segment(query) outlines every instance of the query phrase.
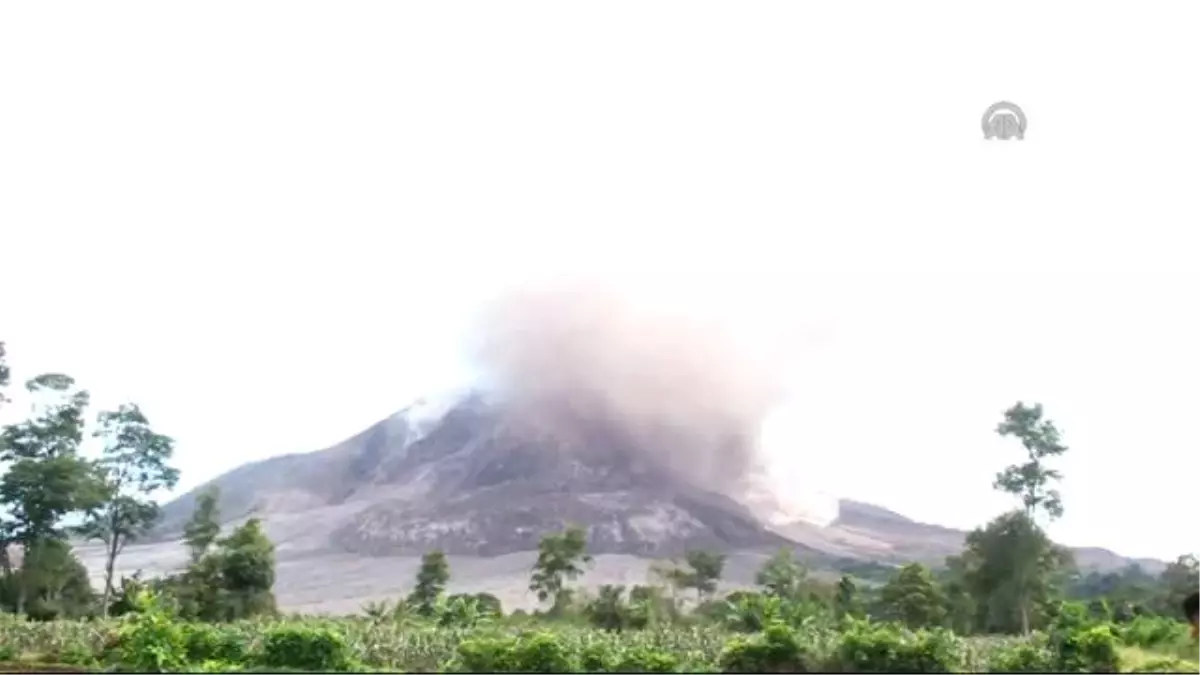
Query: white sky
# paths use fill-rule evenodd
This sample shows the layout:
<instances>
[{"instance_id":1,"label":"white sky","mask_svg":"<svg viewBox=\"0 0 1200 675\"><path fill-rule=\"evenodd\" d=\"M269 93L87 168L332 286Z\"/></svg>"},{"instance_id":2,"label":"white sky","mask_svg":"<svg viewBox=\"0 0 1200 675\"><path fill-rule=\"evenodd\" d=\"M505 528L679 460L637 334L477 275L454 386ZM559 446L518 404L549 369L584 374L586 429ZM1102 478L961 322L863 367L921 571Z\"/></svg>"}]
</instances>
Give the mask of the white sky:
<instances>
[{"instance_id":1,"label":"white sky","mask_svg":"<svg viewBox=\"0 0 1200 675\"><path fill-rule=\"evenodd\" d=\"M0 3L0 332L22 377L48 368L73 373L104 404L131 397L178 443L184 490L248 460L330 445L394 411L416 396L462 380L458 345L471 312L487 294L555 260L621 275L638 261L658 260L659 275L716 280L739 310L809 326L793 384L797 402L780 420L772 451L797 489L865 499L921 519L964 527L981 523L1009 504L990 490L991 476L1019 453L992 433L1001 411L1019 398L1044 403L1074 449L1063 463L1067 516L1053 528L1060 540L1166 558L1193 549L1200 370L1199 302L1200 6L1193 2L625 2L207 2ZM1027 141L984 142L979 119L989 103L1017 101L1030 118Z\"/></svg>"}]
</instances>

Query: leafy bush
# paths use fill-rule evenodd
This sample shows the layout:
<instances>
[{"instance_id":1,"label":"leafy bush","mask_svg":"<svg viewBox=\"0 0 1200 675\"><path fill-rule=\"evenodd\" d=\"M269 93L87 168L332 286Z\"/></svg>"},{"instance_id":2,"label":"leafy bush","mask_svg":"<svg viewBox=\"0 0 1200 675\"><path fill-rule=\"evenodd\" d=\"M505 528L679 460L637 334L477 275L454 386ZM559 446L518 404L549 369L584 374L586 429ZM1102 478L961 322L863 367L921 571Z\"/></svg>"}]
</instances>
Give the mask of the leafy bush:
<instances>
[{"instance_id":1,"label":"leafy bush","mask_svg":"<svg viewBox=\"0 0 1200 675\"><path fill-rule=\"evenodd\" d=\"M629 673L666 673L677 672L680 668L679 659L673 654L641 645L636 645L628 649L618 651L615 658L611 659L606 665L605 672Z\"/></svg>"},{"instance_id":2,"label":"leafy bush","mask_svg":"<svg viewBox=\"0 0 1200 675\"><path fill-rule=\"evenodd\" d=\"M295 669L307 671L336 671L353 669L353 663L345 640L342 635L326 627L315 627L286 626L272 629L266 633L263 644L263 664L273 668Z\"/></svg>"},{"instance_id":3,"label":"leafy bush","mask_svg":"<svg viewBox=\"0 0 1200 675\"><path fill-rule=\"evenodd\" d=\"M1025 673L1048 672L1053 669L1055 655L1046 646L1042 640L1027 641L1001 647L991 654L987 664L988 672L999 673Z\"/></svg>"},{"instance_id":4,"label":"leafy bush","mask_svg":"<svg viewBox=\"0 0 1200 675\"><path fill-rule=\"evenodd\" d=\"M235 632L224 630L214 625L193 623L185 627L187 659L191 663L201 663L213 661L236 663L243 661L247 655L247 641Z\"/></svg>"},{"instance_id":5,"label":"leafy bush","mask_svg":"<svg viewBox=\"0 0 1200 675\"><path fill-rule=\"evenodd\" d=\"M783 622L774 622L766 627L763 633L746 637L735 637L727 645L719 657L719 665L722 671L729 673L746 673L750 672L771 673L794 672L810 672L809 654L793 632Z\"/></svg>"},{"instance_id":6,"label":"leafy bush","mask_svg":"<svg viewBox=\"0 0 1200 675\"><path fill-rule=\"evenodd\" d=\"M559 637L552 633L540 631L514 637L487 638L464 640L458 648L458 657L447 668L457 672L563 673L579 670L579 662Z\"/></svg>"},{"instance_id":7,"label":"leafy bush","mask_svg":"<svg viewBox=\"0 0 1200 675\"><path fill-rule=\"evenodd\" d=\"M115 656L119 666L141 672L177 672L187 669L187 650L186 637L181 624L163 608L156 595L148 591L141 591L135 599L133 612L123 617L116 644Z\"/></svg>"},{"instance_id":8,"label":"leafy bush","mask_svg":"<svg viewBox=\"0 0 1200 675\"><path fill-rule=\"evenodd\" d=\"M1051 639L1050 647L1054 654L1053 670L1057 672L1115 673L1120 671L1117 637L1110 625L1099 625L1087 629L1056 632Z\"/></svg>"},{"instance_id":9,"label":"leafy bush","mask_svg":"<svg viewBox=\"0 0 1200 675\"><path fill-rule=\"evenodd\" d=\"M965 652L961 639L942 629L912 632L898 626L889 624L875 624L865 621L852 621L842 635L828 666L831 671L853 673L876 672L911 673L947 673L962 670L965 662Z\"/></svg>"},{"instance_id":10,"label":"leafy bush","mask_svg":"<svg viewBox=\"0 0 1200 675\"><path fill-rule=\"evenodd\" d=\"M1152 616L1139 616L1119 628L1119 636L1122 642L1126 645L1150 648L1162 645L1172 645L1186 640L1188 636L1187 625L1170 618Z\"/></svg>"}]
</instances>

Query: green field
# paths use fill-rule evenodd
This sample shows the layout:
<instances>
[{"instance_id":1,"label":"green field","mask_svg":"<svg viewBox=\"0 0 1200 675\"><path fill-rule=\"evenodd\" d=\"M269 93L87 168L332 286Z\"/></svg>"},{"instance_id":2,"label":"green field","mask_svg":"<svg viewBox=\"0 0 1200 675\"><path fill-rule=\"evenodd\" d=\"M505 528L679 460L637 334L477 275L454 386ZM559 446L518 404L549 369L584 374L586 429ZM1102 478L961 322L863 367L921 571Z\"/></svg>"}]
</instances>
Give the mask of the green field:
<instances>
[{"instance_id":1,"label":"green field","mask_svg":"<svg viewBox=\"0 0 1200 675\"><path fill-rule=\"evenodd\" d=\"M1094 625L1061 635L1034 634L1028 637L959 637L945 630L909 630L889 624L847 621L835 627L771 625L759 632L736 632L718 624L666 625L640 630L609 631L546 619L502 617L484 620L472 627L437 626L422 620L364 617L267 619L211 624L178 621L155 606L117 620L32 622L0 616L0 672L80 672L101 670L151 672L275 672L360 671L403 672L1189 672L1197 672L1196 649L1179 624L1160 643L1149 647L1127 644L1139 638L1127 629L1107 624Z\"/></svg>"}]
</instances>

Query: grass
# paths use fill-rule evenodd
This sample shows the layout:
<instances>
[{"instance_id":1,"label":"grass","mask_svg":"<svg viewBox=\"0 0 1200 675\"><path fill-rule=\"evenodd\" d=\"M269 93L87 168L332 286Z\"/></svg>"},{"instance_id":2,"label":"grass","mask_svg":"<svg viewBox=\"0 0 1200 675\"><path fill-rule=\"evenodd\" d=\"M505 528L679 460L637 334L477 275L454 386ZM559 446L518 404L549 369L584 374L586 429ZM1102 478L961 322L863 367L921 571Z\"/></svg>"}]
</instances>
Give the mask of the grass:
<instances>
[{"instance_id":1,"label":"grass","mask_svg":"<svg viewBox=\"0 0 1200 675\"><path fill-rule=\"evenodd\" d=\"M288 651L306 651L316 644L341 665L332 670L395 672L433 672L458 662L460 668L522 672L538 669L518 659L546 658L549 670L566 663L585 664L590 655L602 655L609 668L640 670L651 666L683 672L717 672L734 645L758 654L780 651L762 634L737 634L714 624L668 625L639 631L609 632L579 625L505 620L475 628L441 627L424 623L387 620L306 617L302 618L249 620L217 625L167 622L163 645L175 639L175 651L191 666L172 669L218 672L234 665L245 671L305 672L293 664L263 661L272 641L282 640ZM114 648L131 629L162 631L164 624L139 624L134 620L30 622L0 615L0 673L89 672L112 667ZM872 651L894 657L897 644L919 663L922 658L947 659L947 668L963 672L996 672L1014 653L1038 649L1036 638L988 636L960 638L947 633L930 633L939 644L920 646L922 633L888 630L860 633L856 649ZM1145 646L1117 645L1121 672L1200 672L1196 643L1190 640ZM804 629L793 632L802 642L799 653L819 664L834 664L847 645L846 633L829 629ZM463 643L472 645L476 652L507 666L463 665ZM157 645L160 638L143 633L137 643ZM485 654L495 649L508 650L508 657ZM512 656L537 644L537 653ZM333 644L318 645L322 635ZM201 641L207 654L195 652Z\"/></svg>"}]
</instances>

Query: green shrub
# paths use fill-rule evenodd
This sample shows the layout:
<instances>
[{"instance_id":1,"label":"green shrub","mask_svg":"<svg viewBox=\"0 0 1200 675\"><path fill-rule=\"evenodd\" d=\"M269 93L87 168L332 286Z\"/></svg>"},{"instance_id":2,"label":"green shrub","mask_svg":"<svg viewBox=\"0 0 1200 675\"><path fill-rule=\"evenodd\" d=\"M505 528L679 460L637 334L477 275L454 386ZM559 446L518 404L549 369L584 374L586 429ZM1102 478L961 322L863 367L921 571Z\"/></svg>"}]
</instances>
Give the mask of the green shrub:
<instances>
[{"instance_id":1,"label":"green shrub","mask_svg":"<svg viewBox=\"0 0 1200 675\"><path fill-rule=\"evenodd\" d=\"M1038 642L1028 641L1002 647L993 652L988 660L988 672L997 673L1025 673L1048 672L1054 668L1054 655L1045 645Z\"/></svg>"},{"instance_id":2,"label":"green shrub","mask_svg":"<svg viewBox=\"0 0 1200 675\"><path fill-rule=\"evenodd\" d=\"M263 664L273 668L295 669L307 671L329 671L350 670L354 666L345 640L342 635L326 627L296 627L286 626L269 630L266 634L263 643Z\"/></svg>"},{"instance_id":3,"label":"green shrub","mask_svg":"<svg viewBox=\"0 0 1200 675\"><path fill-rule=\"evenodd\" d=\"M141 591L136 598L134 612L123 617L116 644L116 659L120 667L140 672L177 672L186 670L187 662L186 638L182 626L165 609L154 594L148 591Z\"/></svg>"},{"instance_id":4,"label":"green shrub","mask_svg":"<svg viewBox=\"0 0 1200 675\"><path fill-rule=\"evenodd\" d=\"M948 673L962 670L965 663L965 652L961 639L942 629L912 632L895 625L853 621L841 636L828 665L834 672L861 673L887 672L900 673Z\"/></svg>"},{"instance_id":5,"label":"green shrub","mask_svg":"<svg viewBox=\"0 0 1200 675\"><path fill-rule=\"evenodd\" d=\"M458 647L456 658L450 663L445 666L446 670L453 672L516 672L511 653L512 640L507 638L485 637L463 640Z\"/></svg>"},{"instance_id":6,"label":"green shrub","mask_svg":"<svg viewBox=\"0 0 1200 675\"><path fill-rule=\"evenodd\" d=\"M1172 645L1187 639L1187 625L1181 622L1170 618L1154 616L1137 616L1130 622L1119 628L1119 636L1122 642L1127 645L1150 648L1162 645Z\"/></svg>"},{"instance_id":7,"label":"green shrub","mask_svg":"<svg viewBox=\"0 0 1200 675\"><path fill-rule=\"evenodd\" d=\"M1054 670L1058 672L1115 673L1119 671L1118 641L1111 625L1099 625L1080 630L1059 631L1052 635L1050 647L1054 654Z\"/></svg>"},{"instance_id":8,"label":"green shrub","mask_svg":"<svg viewBox=\"0 0 1200 675\"><path fill-rule=\"evenodd\" d=\"M762 633L746 637L735 637L727 643L719 658L719 666L724 673L757 673L810 672L809 655L794 633L782 622L772 622Z\"/></svg>"},{"instance_id":9,"label":"green shrub","mask_svg":"<svg viewBox=\"0 0 1200 675\"><path fill-rule=\"evenodd\" d=\"M581 665L559 637L550 632L536 632L514 637L490 637L464 640L459 646L457 658L446 668L458 672L556 673L577 671Z\"/></svg>"},{"instance_id":10,"label":"green shrub","mask_svg":"<svg viewBox=\"0 0 1200 675\"><path fill-rule=\"evenodd\" d=\"M233 631L224 630L216 625L194 623L186 625L185 630L187 658L190 663L202 663L212 661L239 663L247 658L247 645L245 639Z\"/></svg>"},{"instance_id":11,"label":"green shrub","mask_svg":"<svg viewBox=\"0 0 1200 675\"><path fill-rule=\"evenodd\" d=\"M552 633L539 632L531 635L519 637L510 649L514 666L516 666L518 672L533 673L550 673L571 672L577 669L575 662L562 640Z\"/></svg>"},{"instance_id":12,"label":"green shrub","mask_svg":"<svg viewBox=\"0 0 1200 675\"><path fill-rule=\"evenodd\" d=\"M679 659L673 654L661 650L657 650L644 645L635 645L630 648L618 651L615 658L611 660L605 672L630 673L666 673L677 672L680 668Z\"/></svg>"}]
</instances>

